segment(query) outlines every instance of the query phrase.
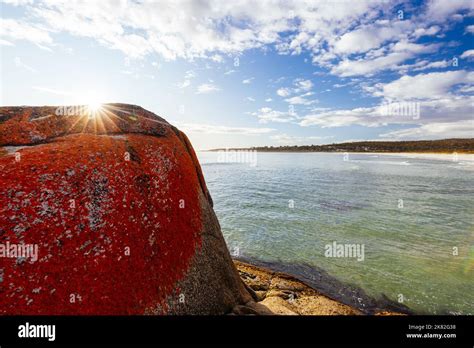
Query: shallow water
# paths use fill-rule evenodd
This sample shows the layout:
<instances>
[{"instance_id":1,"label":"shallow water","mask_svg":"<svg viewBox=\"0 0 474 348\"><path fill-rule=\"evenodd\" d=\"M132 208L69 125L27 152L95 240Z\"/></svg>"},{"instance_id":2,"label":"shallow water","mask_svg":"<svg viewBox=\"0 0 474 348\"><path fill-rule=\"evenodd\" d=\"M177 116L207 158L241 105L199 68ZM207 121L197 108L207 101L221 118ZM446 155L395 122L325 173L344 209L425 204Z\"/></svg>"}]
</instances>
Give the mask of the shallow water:
<instances>
[{"instance_id":1,"label":"shallow water","mask_svg":"<svg viewBox=\"0 0 474 348\"><path fill-rule=\"evenodd\" d=\"M199 156L207 183L214 201L214 208L221 224L223 233L231 252L244 258L290 265L307 265L322 269L342 282L362 288L370 297L379 298L384 295L393 301L399 301L417 313L444 314L474 314L474 162L471 156L458 157L456 163L450 155L432 157L376 154L351 154L344 160L343 154L327 153L258 153L256 167L249 163L222 163L222 156L214 152L199 152ZM341 244L356 244L364 246L364 258L359 262L356 257L325 257L325 246L334 242Z\"/></svg>"}]
</instances>

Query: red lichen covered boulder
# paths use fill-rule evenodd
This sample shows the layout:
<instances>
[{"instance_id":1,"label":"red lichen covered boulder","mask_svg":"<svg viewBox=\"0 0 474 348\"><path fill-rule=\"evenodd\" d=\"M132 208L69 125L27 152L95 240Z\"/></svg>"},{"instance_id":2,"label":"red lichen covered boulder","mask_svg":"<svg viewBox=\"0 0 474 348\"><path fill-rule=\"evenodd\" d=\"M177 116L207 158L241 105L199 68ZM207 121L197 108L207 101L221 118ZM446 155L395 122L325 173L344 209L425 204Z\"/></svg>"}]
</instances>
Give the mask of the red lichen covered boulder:
<instances>
[{"instance_id":1,"label":"red lichen covered boulder","mask_svg":"<svg viewBox=\"0 0 474 348\"><path fill-rule=\"evenodd\" d=\"M229 312L236 305L247 302L251 299L233 265L220 230L197 158L186 136L163 119L137 106L121 104L107 104L99 111L78 108L34 107L0 107L0 314L220 314Z\"/></svg>"}]
</instances>

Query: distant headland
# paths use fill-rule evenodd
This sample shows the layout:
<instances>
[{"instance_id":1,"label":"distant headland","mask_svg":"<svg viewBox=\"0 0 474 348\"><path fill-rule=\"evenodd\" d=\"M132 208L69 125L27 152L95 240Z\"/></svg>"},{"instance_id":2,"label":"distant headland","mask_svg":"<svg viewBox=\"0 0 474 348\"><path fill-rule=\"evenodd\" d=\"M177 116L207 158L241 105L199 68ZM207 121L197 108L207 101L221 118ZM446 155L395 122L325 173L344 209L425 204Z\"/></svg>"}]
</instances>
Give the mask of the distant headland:
<instances>
[{"instance_id":1,"label":"distant headland","mask_svg":"<svg viewBox=\"0 0 474 348\"><path fill-rule=\"evenodd\" d=\"M261 152L375 152L398 153L402 152L419 153L447 153L474 154L474 138L463 139L459 138L452 139L432 140L402 141L372 141L350 142L335 144L318 145L270 146L243 148L212 149L207 151L236 150L255 150Z\"/></svg>"}]
</instances>

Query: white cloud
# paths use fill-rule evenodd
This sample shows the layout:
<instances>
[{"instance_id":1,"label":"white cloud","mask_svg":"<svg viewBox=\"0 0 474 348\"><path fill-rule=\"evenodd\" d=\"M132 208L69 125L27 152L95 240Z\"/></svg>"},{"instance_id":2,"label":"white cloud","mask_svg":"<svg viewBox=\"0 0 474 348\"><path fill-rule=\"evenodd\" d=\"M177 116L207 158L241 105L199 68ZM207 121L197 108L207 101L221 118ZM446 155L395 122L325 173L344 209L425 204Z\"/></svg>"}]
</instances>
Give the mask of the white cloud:
<instances>
[{"instance_id":1,"label":"white cloud","mask_svg":"<svg viewBox=\"0 0 474 348\"><path fill-rule=\"evenodd\" d=\"M20 57L15 57L14 59L14 63L16 67L27 70L30 72L36 73L37 71L36 69L25 63L24 63Z\"/></svg>"},{"instance_id":2,"label":"white cloud","mask_svg":"<svg viewBox=\"0 0 474 348\"><path fill-rule=\"evenodd\" d=\"M0 2L2 2L6 4L16 6L20 6L24 5L33 4L34 2L34 0L1 0Z\"/></svg>"},{"instance_id":3,"label":"white cloud","mask_svg":"<svg viewBox=\"0 0 474 348\"><path fill-rule=\"evenodd\" d=\"M286 97L290 95L291 93L291 91L287 88L279 88L276 93L278 95L282 97Z\"/></svg>"},{"instance_id":4,"label":"white cloud","mask_svg":"<svg viewBox=\"0 0 474 348\"><path fill-rule=\"evenodd\" d=\"M418 23L418 21L405 20L377 20L372 23L360 26L353 30L346 33L338 38L329 40L333 44L332 52L338 55L346 56L354 54L367 53L366 59L372 57L380 56L384 52L383 45L390 42L404 42L414 40L424 36L431 36L436 34L442 29L436 25L431 26L427 23Z\"/></svg>"},{"instance_id":5,"label":"white cloud","mask_svg":"<svg viewBox=\"0 0 474 348\"><path fill-rule=\"evenodd\" d=\"M53 45L50 33L67 33L80 37L90 38L106 47L119 50L131 57L137 58L152 54L161 55L165 60L206 58L219 63L227 56L241 53L247 50L274 46L281 54L299 54L304 50L312 56L314 64L327 68L333 73L342 76L365 75L388 69L393 69L406 60L428 52L415 48L427 46L419 44L415 47L415 41L422 36L439 34L443 25L461 11L472 10L473 6L470 0L453 2L431 1L425 6L419 6L419 11L402 20L379 18L393 18L397 4L387 1L358 1L349 3L345 1L304 1L236 0L231 3L219 0L187 1L177 2L173 0L151 1L127 1L105 0L97 1L39 0L30 6L28 1L8 0L11 4L26 4L27 14L24 20L17 21L12 19L2 20L2 43L7 44L19 39L31 41L41 45ZM405 48L397 47L396 41L405 43Z\"/></svg>"},{"instance_id":6,"label":"white cloud","mask_svg":"<svg viewBox=\"0 0 474 348\"><path fill-rule=\"evenodd\" d=\"M450 61L446 60L430 62L426 60L424 60L417 63L407 67L409 68L413 67L413 71L420 71L430 69L439 69L448 67L452 64Z\"/></svg>"},{"instance_id":7,"label":"white cloud","mask_svg":"<svg viewBox=\"0 0 474 348\"><path fill-rule=\"evenodd\" d=\"M204 124L188 123L177 123L177 126L182 130L188 133L218 134L230 134L253 135L258 135L267 134L276 130L271 128L247 127L233 127L213 125Z\"/></svg>"},{"instance_id":8,"label":"white cloud","mask_svg":"<svg viewBox=\"0 0 474 348\"><path fill-rule=\"evenodd\" d=\"M41 86L33 86L32 88L39 91L57 95L64 96L72 96L73 94L69 92L64 91Z\"/></svg>"},{"instance_id":9,"label":"white cloud","mask_svg":"<svg viewBox=\"0 0 474 348\"><path fill-rule=\"evenodd\" d=\"M196 73L192 70L187 70L189 71L186 71L185 75L185 79L191 79L196 77Z\"/></svg>"},{"instance_id":10,"label":"white cloud","mask_svg":"<svg viewBox=\"0 0 474 348\"><path fill-rule=\"evenodd\" d=\"M409 21L390 21L384 20L362 26L341 36L334 44L334 52L337 54L345 54L364 53L373 49L379 48L386 41L405 38L407 30L413 30L413 24Z\"/></svg>"},{"instance_id":11,"label":"white cloud","mask_svg":"<svg viewBox=\"0 0 474 348\"><path fill-rule=\"evenodd\" d=\"M291 136L285 133L282 133L270 136L270 139L274 140L278 143L282 145L294 145L309 144L307 145L313 144L317 144L321 143L321 140L333 138L333 136L305 136L307 137L299 136Z\"/></svg>"},{"instance_id":12,"label":"white cloud","mask_svg":"<svg viewBox=\"0 0 474 348\"><path fill-rule=\"evenodd\" d=\"M0 39L0 45L9 46L14 46L14 44L6 40Z\"/></svg>"},{"instance_id":13,"label":"white cloud","mask_svg":"<svg viewBox=\"0 0 474 348\"><path fill-rule=\"evenodd\" d=\"M287 123L291 122L295 120L297 116L293 113L274 110L269 107L262 107L256 112L251 113L251 115L256 116L260 123L267 123L271 122L282 123Z\"/></svg>"},{"instance_id":14,"label":"white cloud","mask_svg":"<svg viewBox=\"0 0 474 348\"><path fill-rule=\"evenodd\" d=\"M463 59L467 59L469 60L474 59L474 49L470 49L472 50L468 50L462 53L460 57Z\"/></svg>"},{"instance_id":15,"label":"white cloud","mask_svg":"<svg viewBox=\"0 0 474 348\"><path fill-rule=\"evenodd\" d=\"M466 27L465 30L466 33L474 34L474 25L470 25Z\"/></svg>"},{"instance_id":16,"label":"white cloud","mask_svg":"<svg viewBox=\"0 0 474 348\"><path fill-rule=\"evenodd\" d=\"M319 126L324 128L331 127L337 127L348 126L356 124L361 124L366 125L370 122L367 118L370 114L374 112L374 108L358 108L352 109L333 110L316 113L312 113L303 117L299 124L304 127L309 126Z\"/></svg>"},{"instance_id":17,"label":"white cloud","mask_svg":"<svg viewBox=\"0 0 474 348\"><path fill-rule=\"evenodd\" d=\"M267 98L266 97L265 102L271 102L274 100L271 98Z\"/></svg>"},{"instance_id":18,"label":"white cloud","mask_svg":"<svg viewBox=\"0 0 474 348\"><path fill-rule=\"evenodd\" d=\"M190 86L191 85L191 81L188 79L189 80L185 80L181 83L179 83L177 84L178 88L185 88Z\"/></svg>"},{"instance_id":19,"label":"white cloud","mask_svg":"<svg viewBox=\"0 0 474 348\"><path fill-rule=\"evenodd\" d=\"M215 54L210 57L211 60L218 63L222 63L224 60L225 59L221 56L223 55Z\"/></svg>"},{"instance_id":20,"label":"white cloud","mask_svg":"<svg viewBox=\"0 0 474 348\"><path fill-rule=\"evenodd\" d=\"M474 3L470 0L456 0L452 1L438 0L430 0L428 4L426 13L426 17L432 20L443 20L448 19L454 14L459 12L463 10L467 10L474 11Z\"/></svg>"},{"instance_id":21,"label":"white cloud","mask_svg":"<svg viewBox=\"0 0 474 348\"><path fill-rule=\"evenodd\" d=\"M245 79L241 82L244 84L250 84L254 79L254 77L250 77L252 78Z\"/></svg>"},{"instance_id":22,"label":"white cloud","mask_svg":"<svg viewBox=\"0 0 474 348\"><path fill-rule=\"evenodd\" d=\"M221 89L217 87L217 86L211 83L204 83L206 84L202 84L197 87L197 94L206 94L218 91Z\"/></svg>"},{"instance_id":23,"label":"white cloud","mask_svg":"<svg viewBox=\"0 0 474 348\"><path fill-rule=\"evenodd\" d=\"M276 92L276 94L282 97L288 97L293 94L302 93L307 92L305 94L286 99L285 100L291 104L300 104L309 105L315 102L304 98L310 96L314 93L308 92L313 87L313 84L311 80L307 80L299 78L294 80L292 87L285 87L279 88Z\"/></svg>"},{"instance_id":24,"label":"white cloud","mask_svg":"<svg viewBox=\"0 0 474 348\"><path fill-rule=\"evenodd\" d=\"M417 70L422 70L433 68L444 68L450 66L451 62L446 60L442 60L444 61L438 61L432 62L426 65L422 68L414 69Z\"/></svg>"},{"instance_id":25,"label":"white cloud","mask_svg":"<svg viewBox=\"0 0 474 348\"><path fill-rule=\"evenodd\" d=\"M422 28L417 28L414 32L414 36L417 38L424 36L432 36L439 33L441 30L441 29L438 25L434 25L432 26L427 28L421 27Z\"/></svg>"},{"instance_id":26,"label":"white cloud","mask_svg":"<svg viewBox=\"0 0 474 348\"><path fill-rule=\"evenodd\" d=\"M469 85L471 86L464 86L460 88L459 89L458 91L462 93L474 93L474 85Z\"/></svg>"},{"instance_id":27,"label":"white cloud","mask_svg":"<svg viewBox=\"0 0 474 348\"><path fill-rule=\"evenodd\" d=\"M385 133L379 136L384 138L394 140L427 139L435 139L458 138L472 138L474 131L474 122L471 120L465 120L461 121L448 123L433 123L427 124L417 127Z\"/></svg>"},{"instance_id":28,"label":"white cloud","mask_svg":"<svg viewBox=\"0 0 474 348\"><path fill-rule=\"evenodd\" d=\"M434 52L439 46L435 44L428 45L416 44L405 41L403 41L390 45L389 51L386 55L372 59L359 58L354 60L346 59L342 60L330 70L334 74L344 77L364 75L369 76L386 69L396 69L399 64L419 54Z\"/></svg>"},{"instance_id":29,"label":"white cloud","mask_svg":"<svg viewBox=\"0 0 474 348\"><path fill-rule=\"evenodd\" d=\"M444 98L450 94L450 90L453 86L461 84L470 84L474 83L474 72L468 72L464 70L454 70L456 71L435 72L424 74L420 74L413 76L406 75L397 80L384 84L377 84L373 92L374 96L383 97L387 99L400 100L425 99L431 99Z\"/></svg>"},{"instance_id":30,"label":"white cloud","mask_svg":"<svg viewBox=\"0 0 474 348\"><path fill-rule=\"evenodd\" d=\"M324 38L336 31L346 30L365 17L371 18L375 12L389 6L380 2L364 1L349 7L344 3L316 2L253 1L237 0L230 3L217 0L205 0L198 2L165 0L158 2L150 2L103 0L99 2L95 1L40 0L33 6L28 7L30 16L29 20L43 25L50 30L94 39L103 46L120 50L131 57L139 57L152 53L157 53L170 61L178 58L191 59L206 57L217 62L222 62L225 55L240 53L246 50L287 42L292 52L297 53L303 49L311 50L323 44ZM297 33L291 38L285 34L291 31Z\"/></svg>"},{"instance_id":31,"label":"white cloud","mask_svg":"<svg viewBox=\"0 0 474 348\"><path fill-rule=\"evenodd\" d=\"M118 3L112 0L78 2L74 1L59 0L54 2L46 1L32 11L35 16L54 30L65 31L78 36L94 38L102 45L123 51L127 55L138 57L154 52L171 61L178 58L191 59L205 57L217 62L223 62L222 54L238 53L248 49L260 47L278 40L280 31L288 29L282 10L278 11L269 3L250 3L245 1L229 4L219 1L194 2L190 1L130 2L123 1ZM242 26L236 22L244 23L244 19L248 24Z\"/></svg>"},{"instance_id":32,"label":"white cloud","mask_svg":"<svg viewBox=\"0 0 474 348\"><path fill-rule=\"evenodd\" d=\"M51 45L53 41L48 31L42 27L29 24L22 21L11 19L6 19L2 18L0 21L0 38L8 42L14 41L21 40L29 41L40 46L45 45Z\"/></svg>"},{"instance_id":33,"label":"white cloud","mask_svg":"<svg viewBox=\"0 0 474 348\"><path fill-rule=\"evenodd\" d=\"M127 53L130 57L135 58L141 57L153 51L152 49L147 40L147 39L135 34L131 34L129 35L123 35L119 37L110 38L109 43L110 47Z\"/></svg>"},{"instance_id":34,"label":"white cloud","mask_svg":"<svg viewBox=\"0 0 474 348\"><path fill-rule=\"evenodd\" d=\"M393 103L407 103L397 105L407 105L417 107L419 111L419 115L402 114L384 114L386 104L382 103L380 105L369 107L362 107L351 109L315 109L313 112L301 117L299 123L302 127L317 126L325 128L359 125L369 127L377 127L392 124L411 124L415 125L437 123L449 123L467 120L472 120L472 107L474 100L474 96L457 96L447 95L443 98L428 100L396 102ZM414 104L409 103L418 103L418 105Z\"/></svg>"},{"instance_id":35,"label":"white cloud","mask_svg":"<svg viewBox=\"0 0 474 348\"><path fill-rule=\"evenodd\" d=\"M319 102L315 99L313 99L311 100L306 98L308 97L314 94L314 93L309 92L302 95L296 96L289 98L285 99L286 102L293 105L310 105L314 103Z\"/></svg>"},{"instance_id":36,"label":"white cloud","mask_svg":"<svg viewBox=\"0 0 474 348\"><path fill-rule=\"evenodd\" d=\"M294 92L297 93L301 91L309 91L313 86L313 85L312 81L308 80L301 79L297 79L295 82L296 87L297 86L295 90L294 88Z\"/></svg>"},{"instance_id":37,"label":"white cloud","mask_svg":"<svg viewBox=\"0 0 474 348\"><path fill-rule=\"evenodd\" d=\"M452 71L424 73L413 76L406 75L396 80L386 83L379 83L374 86L366 86L366 90L375 96L383 98L380 105L368 107L362 107L351 109L314 109L313 112L300 118L299 125L304 126L337 127L356 125L374 127L392 124L407 124L426 125L419 130L432 129L427 126L432 123L449 124L472 119L472 108L474 100L471 87L474 83L474 73L463 70L454 70ZM384 114L385 103L391 103L408 105L417 107L420 115ZM466 93L472 95L462 95L458 93Z\"/></svg>"},{"instance_id":38,"label":"white cloud","mask_svg":"<svg viewBox=\"0 0 474 348\"><path fill-rule=\"evenodd\" d=\"M183 82L177 84L178 88L185 88L190 86L191 84L191 80L195 78L196 77L196 73L192 70L189 70L185 72L185 73Z\"/></svg>"}]
</instances>

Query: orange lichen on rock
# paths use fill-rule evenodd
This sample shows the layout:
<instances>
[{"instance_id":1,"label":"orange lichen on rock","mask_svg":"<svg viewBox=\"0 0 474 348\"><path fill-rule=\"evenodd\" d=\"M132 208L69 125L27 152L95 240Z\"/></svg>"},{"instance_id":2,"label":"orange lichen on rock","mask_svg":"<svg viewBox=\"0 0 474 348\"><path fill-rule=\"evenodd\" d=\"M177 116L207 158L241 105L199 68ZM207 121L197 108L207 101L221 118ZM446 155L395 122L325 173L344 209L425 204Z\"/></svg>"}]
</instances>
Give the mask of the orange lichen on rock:
<instances>
[{"instance_id":1,"label":"orange lichen on rock","mask_svg":"<svg viewBox=\"0 0 474 348\"><path fill-rule=\"evenodd\" d=\"M201 187L208 200L210 201L212 207L212 199L207 188L201 168L195 152L187 136L182 132L178 130L177 131L177 132L180 138L185 145L197 170L197 173Z\"/></svg>"},{"instance_id":2,"label":"orange lichen on rock","mask_svg":"<svg viewBox=\"0 0 474 348\"><path fill-rule=\"evenodd\" d=\"M136 133L162 136L171 126L163 119L140 107L123 104L105 104L96 115L91 115L88 111L87 106L82 105L76 106L44 107L3 107L0 116L0 145L27 145L43 143L62 135L80 133L107 134Z\"/></svg>"},{"instance_id":3,"label":"orange lichen on rock","mask_svg":"<svg viewBox=\"0 0 474 348\"><path fill-rule=\"evenodd\" d=\"M38 245L37 261L30 257L0 257L0 314L142 314L151 310L166 312L166 300L175 293L177 282L185 276L193 257L200 248L202 224L199 198L202 182L194 159L189 155L187 147L167 123L158 118L115 122L116 128L106 128L96 134L93 129L84 128L85 133L67 135L66 129L74 119L56 122L56 116L37 121L30 121L33 110L29 109L0 123L0 144L40 144L19 149L20 158L10 155L0 156L0 245Z\"/></svg>"}]
</instances>

